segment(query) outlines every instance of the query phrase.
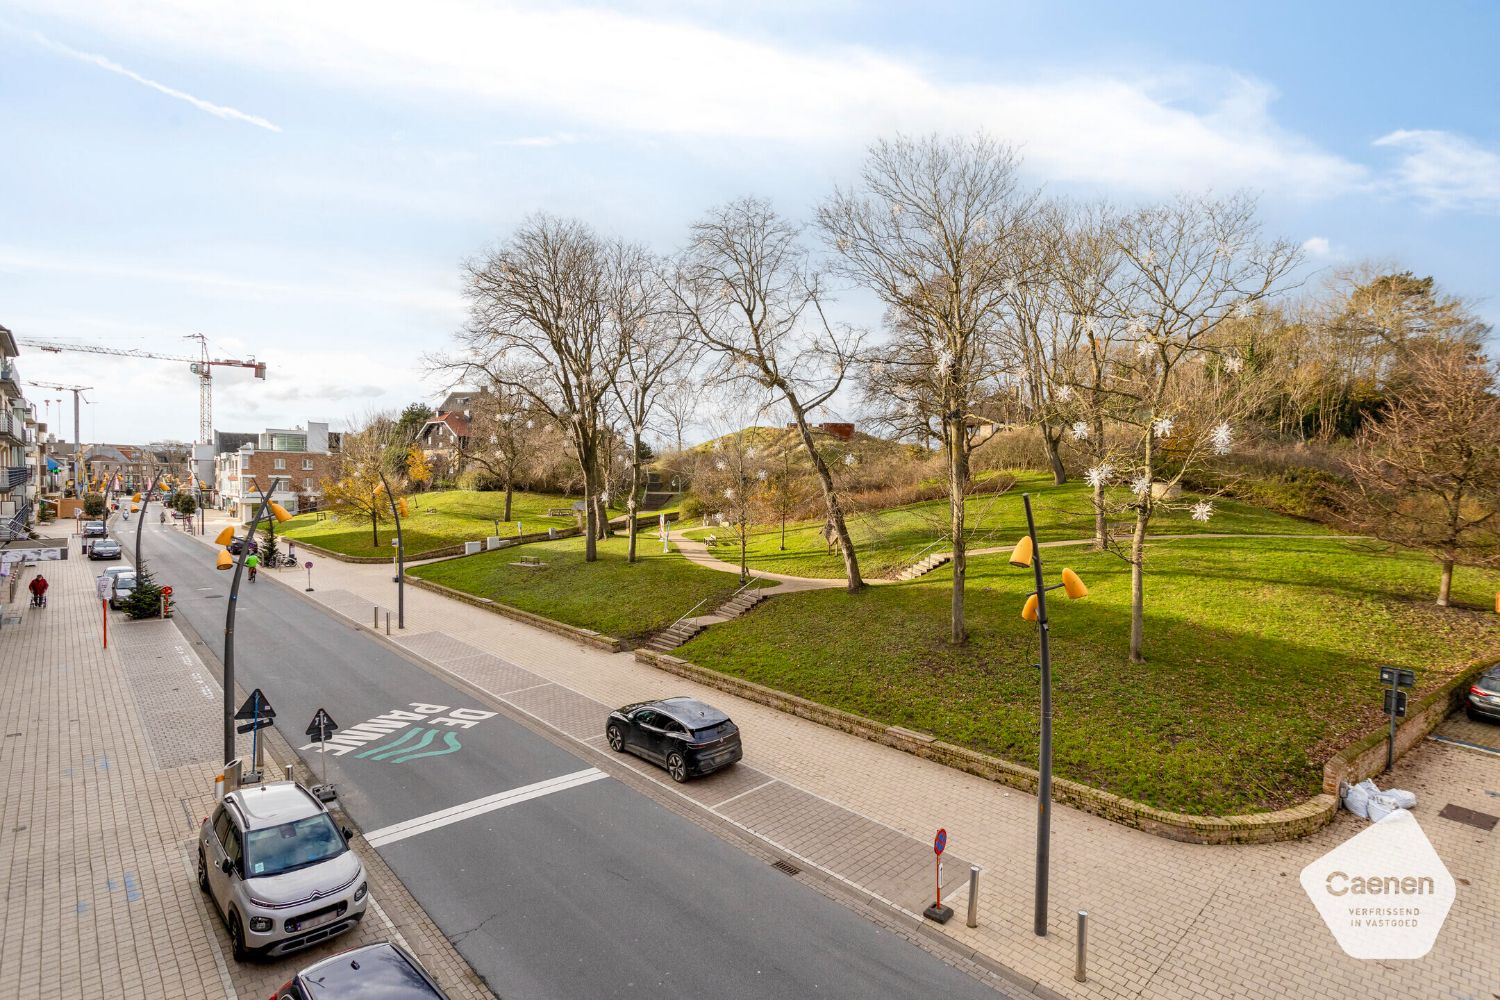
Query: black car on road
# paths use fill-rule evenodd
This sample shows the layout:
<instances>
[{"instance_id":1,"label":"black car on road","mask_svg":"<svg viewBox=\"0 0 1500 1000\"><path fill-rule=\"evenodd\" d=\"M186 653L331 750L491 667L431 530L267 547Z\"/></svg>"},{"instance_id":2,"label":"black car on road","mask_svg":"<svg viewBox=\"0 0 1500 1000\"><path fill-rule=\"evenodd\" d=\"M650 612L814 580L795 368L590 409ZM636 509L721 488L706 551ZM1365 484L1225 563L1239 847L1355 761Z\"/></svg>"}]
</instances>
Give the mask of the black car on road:
<instances>
[{"instance_id":1,"label":"black car on road","mask_svg":"<svg viewBox=\"0 0 1500 1000\"><path fill-rule=\"evenodd\" d=\"M227 546L228 551L233 555L239 555L244 544L244 539L240 537L234 537ZM258 554L258 544L253 538L249 542L249 552L252 554Z\"/></svg>"},{"instance_id":2,"label":"black car on road","mask_svg":"<svg viewBox=\"0 0 1500 1000\"><path fill-rule=\"evenodd\" d=\"M606 739L615 752L630 752L664 766L674 781L682 782L691 776L708 774L739 761L743 755L740 733L736 725L721 711L695 699L683 696L627 705L611 713L606 724Z\"/></svg>"},{"instance_id":3,"label":"black car on road","mask_svg":"<svg viewBox=\"0 0 1500 1000\"><path fill-rule=\"evenodd\" d=\"M321 961L301 971L272 995L272 1000L448 1000L445 995L418 961L400 946L383 942L355 949Z\"/></svg>"},{"instance_id":4,"label":"black car on road","mask_svg":"<svg viewBox=\"0 0 1500 1000\"><path fill-rule=\"evenodd\" d=\"M109 538L103 538L94 542L89 548L89 560L118 559L122 557L122 550L119 542Z\"/></svg>"},{"instance_id":5,"label":"black car on road","mask_svg":"<svg viewBox=\"0 0 1500 1000\"><path fill-rule=\"evenodd\" d=\"M1489 669L1471 685L1467 694L1466 711L1469 718L1500 722L1500 665Z\"/></svg>"}]
</instances>

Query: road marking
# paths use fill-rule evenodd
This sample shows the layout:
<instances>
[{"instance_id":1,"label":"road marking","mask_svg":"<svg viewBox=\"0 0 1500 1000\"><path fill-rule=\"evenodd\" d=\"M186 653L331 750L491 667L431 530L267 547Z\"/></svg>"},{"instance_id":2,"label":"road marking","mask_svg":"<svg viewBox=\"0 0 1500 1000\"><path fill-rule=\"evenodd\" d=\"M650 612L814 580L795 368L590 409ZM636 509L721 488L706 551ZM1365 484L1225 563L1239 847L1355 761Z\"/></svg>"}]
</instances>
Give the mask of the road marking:
<instances>
[{"instance_id":1,"label":"road marking","mask_svg":"<svg viewBox=\"0 0 1500 1000\"><path fill-rule=\"evenodd\" d=\"M728 798L714 805L710 808L716 810L721 808L728 804L752 793L760 790L778 781L780 779L772 778L752 788Z\"/></svg>"},{"instance_id":2,"label":"road marking","mask_svg":"<svg viewBox=\"0 0 1500 1000\"><path fill-rule=\"evenodd\" d=\"M372 847L381 847L447 825L536 798L603 779L609 776L595 767L582 770L506 791L404 821L366 834L366 841Z\"/></svg>"}]
</instances>

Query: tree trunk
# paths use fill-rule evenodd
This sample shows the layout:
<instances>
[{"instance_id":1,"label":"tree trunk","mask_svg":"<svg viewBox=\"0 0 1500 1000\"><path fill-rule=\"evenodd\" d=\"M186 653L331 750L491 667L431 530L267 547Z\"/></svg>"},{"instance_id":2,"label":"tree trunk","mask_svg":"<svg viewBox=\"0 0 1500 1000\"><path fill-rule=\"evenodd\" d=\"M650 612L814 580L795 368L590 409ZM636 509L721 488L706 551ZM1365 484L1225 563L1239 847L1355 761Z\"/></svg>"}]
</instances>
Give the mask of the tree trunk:
<instances>
[{"instance_id":1,"label":"tree trunk","mask_svg":"<svg viewBox=\"0 0 1500 1000\"><path fill-rule=\"evenodd\" d=\"M1441 559L1441 576L1437 604L1442 607L1448 607L1450 603L1451 588L1454 565L1454 560L1450 558Z\"/></svg>"},{"instance_id":2,"label":"tree trunk","mask_svg":"<svg viewBox=\"0 0 1500 1000\"><path fill-rule=\"evenodd\" d=\"M1148 508L1142 507L1137 514L1131 549L1131 614L1130 663L1145 663L1143 653L1143 614L1144 592L1143 580L1144 560L1144 547L1149 516Z\"/></svg>"},{"instance_id":3,"label":"tree trunk","mask_svg":"<svg viewBox=\"0 0 1500 1000\"><path fill-rule=\"evenodd\" d=\"M740 582L742 586L748 582L747 543L747 521L741 520L739 527L740 557Z\"/></svg>"},{"instance_id":4,"label":"tree trunk","mask_svg":"<svg viewBox=\"0 0 1500 1000\"><path fill-rule=\"evenodd\" d=\"M1059 486L1065 484L1067 480L1066 471L1061 458L1059 446L1060 434L1054 436L1048 424L1044 421L1041 426L1046 454L1054 479L1054 484Z\"/></svg>"},{"instance_id":5,"label":"tree trunk","mask_svg":"<svg viewBox=\"0 0 1500 1000\"><path fill-rule=\"evenodd\" d=\"M371 515L372 535L372 548L378 549L379 545L378 530L378 514L372 511Z\"/></svg>"},{"instance_id":6,"label":"tree trunk","mask_svg":"<svg viewBox=\"0 0 1500 1000\"><path fill-rule=\"evenodd\" d=\"M512 509L513 483L507 477L505 488L504 511L503 520L507 522L511 521Z\"/></svg>"},{"instance_id":7,"label":"tree trunk","mask_svg":"<svg viewBox=\"0 0 1500 1000\"><path fill-rule=\"evenodd\" d=\"M830 471L817 450L803 410L788 393L786 398L796 421L802 441L818 476L829 518L839 545L846 571L846 588L849 593L856 593L865 586L860 573L856 552L846 526L844 515L835 490Z\"/></svg>"},{"instance_id":8,"label":"tree trunk","mask_svg":"<svg viewBox=\"0 0 1500 1000\"><path fill-rule=\"evenodd\" d=\"M969 472L966 430L962 415L946 420L949 469L950 527L953 550L952 562L953 574L950 642L956 645L966 643L965 603L966 552L964 534L965 513L964 504Z\"/></svg>"},{"instance_id":9,"label":"tree trunk","mask_svg":"<svg viewBox=\"0 0 1500 1000\"><path fill-rule=\"evenodd\" d=\"M1107 548L1109 541L1107 515L1104 495L1105 485L1102 479L1092 488L1092 498L1094 509L1094 548L1101 551Z\"/></svg>"},{"instance_id":10,"label":"tree trunk","mask_svg":"<svg viewBox=\"0 0 1500 1000\"><path fill-rule=\"evenodd\" d=\"M638 431L632 433L631 477L630 494L626 506L628 523L627 562L632 563L637 561L636 501L640 488L640 470L639 456L641 452L641 439Z\"/></svg>"}]
</instances>

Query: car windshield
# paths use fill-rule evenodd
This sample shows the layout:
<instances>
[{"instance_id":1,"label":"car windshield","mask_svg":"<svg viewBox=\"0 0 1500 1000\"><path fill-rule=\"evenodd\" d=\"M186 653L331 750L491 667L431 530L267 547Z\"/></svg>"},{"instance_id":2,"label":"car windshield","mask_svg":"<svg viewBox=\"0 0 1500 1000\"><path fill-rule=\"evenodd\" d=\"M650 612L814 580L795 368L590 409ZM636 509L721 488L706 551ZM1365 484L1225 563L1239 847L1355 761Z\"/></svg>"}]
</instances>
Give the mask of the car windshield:
<instances>
[{"instance_id":1,"label":"car windshield","mask_svg":"<svg viewBox=\"0 0 1500 1000\"><path fill-rule=\"evenodd\" d=\"M328 813L320 813L274 827L247 832L245 839L245 873L248 878L269 877L301 868L333 858L345 850L346 846Z\"/></svg>"},{"instance_id":2,"label":"car windshield","mask_svg":"<svg viewBox=\"0 0 1500 1000\"><path fill-rule=\"evenodd\" d=\"M134 588L135 584L135 576L132 574L120 574L116 576L114 587L118 590L130 590Z\"/></svg>"}]
</instances>

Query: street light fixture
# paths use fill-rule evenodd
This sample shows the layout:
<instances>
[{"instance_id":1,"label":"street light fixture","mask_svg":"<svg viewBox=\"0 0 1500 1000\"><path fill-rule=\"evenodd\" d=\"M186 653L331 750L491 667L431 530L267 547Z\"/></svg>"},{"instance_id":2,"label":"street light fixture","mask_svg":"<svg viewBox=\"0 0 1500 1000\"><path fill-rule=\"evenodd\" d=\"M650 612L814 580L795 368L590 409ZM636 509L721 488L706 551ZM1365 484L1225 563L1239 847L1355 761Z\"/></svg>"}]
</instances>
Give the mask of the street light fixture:
<instances>
[{"instance_id":1,"label":"street light fixture","mask_svg":"<svg viewBox=\"0 0 1500 1000\"><path fill-rule=\"evenodd\" d=\"M235 569L227 604L223 658L224 669L223 684L224 724L224 762L228 763L235 758L235 730L236 692L234 678L234 625L238 593L246 560L249 554L251 542L262 518L269 513L278 523L290 520L291 516L281 504L270 500L270 492L274 491L276 479L285 477L272 477L269 491L261 491L261 502L254 518L247 528L237 560L226 550L221 550L216 559L216 569L221 570ZM233 541L234 533L232 526L226 526L216 538L216 544L225 545Z\"/></svg>"},{"instance_id":2,"label":"street light fixture","mask_svg":"<svg viewBox=\"0 0 1500 1000\"><path fill-rule=\"evenodd\" d=\"M1029 495L1023 493L1022 498L1026 516L1028 533L1017 542L1009 559L1011 566L1033 569L1036 589L1028 595L1022 610L1022 619L1038 623L1040 632L1041 710L1041 739L1039 769L1038 808L1034 914L1034 933L1038 936L1046 936L1049 865L1052 762L1052 701L1049 632L1045 593L1061 587L1071 600L1087 597L1088 588L1073 570L1066 568L1062 570L1062 582L1049 586L1044 584L1042 563Z\"/></svg>"}]
</instances>

